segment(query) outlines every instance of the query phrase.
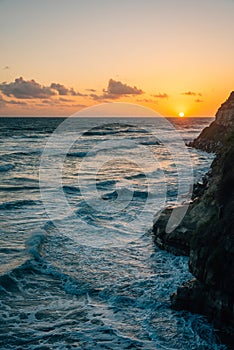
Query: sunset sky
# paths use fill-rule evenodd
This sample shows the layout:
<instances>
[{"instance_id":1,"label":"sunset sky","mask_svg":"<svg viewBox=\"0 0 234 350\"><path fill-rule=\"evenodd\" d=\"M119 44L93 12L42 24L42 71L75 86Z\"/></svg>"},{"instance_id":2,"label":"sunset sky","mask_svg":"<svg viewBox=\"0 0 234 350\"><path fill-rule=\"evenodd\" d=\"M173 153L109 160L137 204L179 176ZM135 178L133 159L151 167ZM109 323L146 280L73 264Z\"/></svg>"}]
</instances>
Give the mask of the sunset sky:
<instances>
[{"instance_id":1,"label":"sunset sky","mask_svg":"<svg viewBox=\"0 0 234 350\"><path fill-rule=\"evenodd\" d=\"M213 116L220 105L234 88L234 0L112 0L0 0L0 42L1 46L0 65L0 115L62 115L67 116L74 113L82 108L103 102L129 102L147 106L166 116L177 116L182 111L187 116Z\"/></svg>"}]
</instances>

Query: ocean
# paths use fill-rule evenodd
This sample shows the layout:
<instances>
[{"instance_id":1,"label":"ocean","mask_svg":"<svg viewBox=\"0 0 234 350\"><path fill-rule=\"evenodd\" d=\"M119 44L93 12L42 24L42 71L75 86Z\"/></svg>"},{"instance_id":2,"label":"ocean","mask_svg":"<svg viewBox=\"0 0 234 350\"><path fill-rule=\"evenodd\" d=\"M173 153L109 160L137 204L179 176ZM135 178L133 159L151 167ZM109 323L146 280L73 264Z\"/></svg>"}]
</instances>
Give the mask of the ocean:
<instances>
[{"instance_id":1,"label":"ocean","mask_svg":"<svg viewBox=\"0 0 234 350\"><path fill-rule=\"evenodd\" d=\"M76 118L76 130L71 128L57 135L57 139L50 138L64 120L60 118L2 118L0 120L0 238L1 242L0 249L0 349L60 349L85 349L89 350L104 349L169 349L214 349L226 349L220 343L213 328L204 316L170 309L170 296L183 282L193 278L188 269L188 258L173 255L161 250L154 244L151 228L164 206L177 204L183 196L183 186L192 181L200 181L208 170L214 156L194 149L176 147L178 137L169 140L173 148L171 153L162 141L168 139L168 128L186 142L195 138L205 126L209 125L211 118L171 118L159 131L156 118ZM184 171L189 166L183 152L187 152L191 158L193 178ZM54 141L48 146L48 140Z\"/></svg>"}]
</instances>

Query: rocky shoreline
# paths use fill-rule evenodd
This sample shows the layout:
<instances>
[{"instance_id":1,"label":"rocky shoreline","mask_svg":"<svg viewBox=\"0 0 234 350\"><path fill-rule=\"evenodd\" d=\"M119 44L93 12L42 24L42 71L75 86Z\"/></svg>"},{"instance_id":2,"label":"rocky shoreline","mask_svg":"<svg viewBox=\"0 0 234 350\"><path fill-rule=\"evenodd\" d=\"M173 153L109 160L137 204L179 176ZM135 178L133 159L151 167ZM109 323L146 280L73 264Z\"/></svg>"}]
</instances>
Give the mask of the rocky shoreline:
<instances>
[{"instance_id":1,"label":"rocky shoreline","mask_svg":"<svg viewBox=\"0 0 234 350\"><path fill-rule=\"evenodd\" d=\"M185 310L206 315L223 333L234 339L234 93L233 91L227 101L221 105L216 115L216 119L209 127L204 129L198 137L188 145L209 152L215 152L216 156L210 170L201 183L194 186L192 202L186 215L180 225L172 233L166 233L165 228L172 209L167 207L153 227L155 242L161 249L165 249L176 255L189 255L189 270L194 275L194 279L183 284L171 297L172 307L177 310Z\"/></svg>"}]
</instances>

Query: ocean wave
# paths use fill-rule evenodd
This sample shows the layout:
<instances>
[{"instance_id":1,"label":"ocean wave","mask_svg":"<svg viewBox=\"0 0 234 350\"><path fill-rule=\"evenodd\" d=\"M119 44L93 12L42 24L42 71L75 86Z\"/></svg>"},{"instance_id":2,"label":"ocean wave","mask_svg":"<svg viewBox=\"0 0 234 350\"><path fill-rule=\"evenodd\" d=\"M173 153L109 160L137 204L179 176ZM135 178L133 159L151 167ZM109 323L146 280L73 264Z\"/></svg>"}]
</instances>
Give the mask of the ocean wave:
<instances>
[{"instance_id":1,"label":"ocean wave","mask_svg":"<svg viewBox=\"0 0 234 350\"><path fill-rule=\"evenodd\" d=\"M101 198L104 200L116 200L118 197L118 192L116 191L112 191L114 192L107 193L102 195Z\"/></svg>"},{"instance_id":2,"label":"ocean wave","mask_svg":"<svg viewBox=\"0 0 234 350\"><path fill-rule=\"evenodd\" d=\"M96 136L111 135L115 134L128 132L133 126L129 124L120 123L116 122L117 123L112 123L104 124L100 126L97 126L83 133L84 136Z\"/></svg>"},{"instance_id":3,"label":"ocean wave","mask_svg":"<svg viewBox=\"0 0 234 350\"><path fill-rule=\"evenodd\" d=\"M139 127L139 128L133 125L121 123L110 123L112 124L108 124L100 126L95 127L83 133L84 136L101 136L119 134L134 134L132 133L139 134L147 134L150 132L149 131Z\"/></svg>"},{"instance_id":4,"label":"ocean wave","mask_svg":"<svg viewBox=\"0 0 234 350\"><path fill-rule=\"evenodd\" d=\"M0 288L1 292L10 292L19 291L19 288L17 286L17 281L15 277L10 275L13 273L8 274L8 273L5 274L0 276Z\"/></svg>"},{"instance_id":5,"label":"ocean wave","mask_svg":"<svg viewBox=\"0 0 234 350\"><path fill-rule=\"evenodd\" d=\"M20 291L18 283L20 279L25 277L25 271L31 272L34 271L35 266L35 262L42 261L40 254L40 250L46 236L43 232L35 232L29 237L25 243L25 247L26 249L23 253L21 257L16 259L10 264L10 268L2 274L0 276L0 290L7 292L18 292ZM1 252L7 254L14 252L15 249L8 249L4 248Z\"/></svg>"},{"instance_id":6,"label":"ocean wave","mask_svg":"<svg viewBox=\"0 0 234 350\"><path fill-rule=\"evenodd\" d=\"M85 281L77 279L72 273L65 271L56 264L56 262L48 262L42 252L42 248L47 241L47 234L43 231L36 232L33 232L31 236L25 241L25 250L22 259L16 260L15 265L11 264L9 269L0 275L0 291L8 293L24 293L20 286L22 280L28 281L28 274L37 274L50 276L60 282L62 288L66 293L79 296L88 294L93 294L99 292L91 284Z\"/></svg>"},{"instance_id":7,"label":"ocean wave","mask_svg":"<svg viewBox=\"0 0 234 350\"><path fill-rule=\"evenodd\" d=\"M39 135L34 134L36 135L28 134L23 135L24 139L28 139L27 138L30 140L31 139L44 139L46 137L45 134L41 133L43 134L37 134Z\"/></svg>"},{"instance_id":8,"label":"ocean wave","mask_svg":"<svg viewBox=\"0 0 234 350\"><path fill-rule=\"evenodd\" d=\"M135 174L130 176L125 176L125 179L132 180L133 179L137 179L146 178L146 177L145 173L137 173L139 174Z\"/></svg>"},{"instance_id":9,"label":"ocean wave","mask_svg":"<svg viewBox=\"0 0 234 350\"><path fill-rule=\"evenodd\" d=\"M14 248L4 247L2 248L0 248L0 253L4 254L8 254L17 253L21 252L21 249Z\"/></svg>"},{"instance_id":10,"label":"ocean wave","mask_svg":"<svg viewBox=\"0 0 234 350\"><path fill-rule=\"evenodd\" d=\"M68 185L64 185L63 188L64 192L68 193L69 194L80 194L80 189L77 187Z\"/></svg>"},{"instance_id":11,"label":"ocean wave","mask_svg":"<svg viewBox=\"0 0 234 350\"><path fill-rule=\"evenodd\" d=\"M36 201L30 200L15 200L17 201L7 202L0 204L0 210L9 210L24 207L22 206L27 206L36 205L37 203Z\"/></svg>"},{"instance_id":12,"label":"ocean wave","mask_svg":"<svg viewBox=\"0 0 234 350\"><path fill-rule=\"evenodd\" d=\"M0 191L5 192L9 192L14 191L12 192L19 191L24 191L33 190L37 190L40 188L37 186L0 186Z\"/></svg>"},{"instance_id":13,"label":"ocean wave","mask_svg":"<svg viewBox=\"0 0 234 350\"><path fill-rule=\"evenodd\" d=\"M118 151L119 150L131 149L135 149L137 145L136 143L132 143L130 139L130 142L127 140L121 144L120 145L118 141L115 145L115 140L112 140L112 144L111 147L99 147L99 148L96 152L97 154L102 153L106 153L114 150ZM90 151L89 155L91 153Z\"/></svg>"},{"instance_id":14,"label":"ocean wave","mask_svg":"<svg viewBox=\"0 0 234 350\"><path fill-rule=\"evenodd\" d=\"M26 151L11 152L4 154L1 155L1 157L8 156L31 156L40 155L42 152L42 150L29 150L28 152Z\"/></svg>"},{"instance_id":15,"label":"ocean wave","mask_svg":"<svg viewBox=\"0 0 234 350\"><path fill-rule=\"evenodd\" d=\"M82 135L87 136L101 136L110 135L117 134L121 132L122 132L124 131L114 130L91 130L86 132Z\"/></svg>"},{"instance_id":16,"label":"ocean wave","mask_svg":"<svg viewBox=\"0 0 234 350\"><path fill-rule=\"evenodd\" d=\"M117 183L116 182L115 180L103 180L105 181L101 181L97 182L96 186L99 190L99 188L104 188L109 186L113 186Z\"/></svg>"},{"instance_id":17,"label":"ocean wave","mask_svg":"<svg viewBox=\"0 0 234 350\"><path fill-rule=\"evenodd\" d=\"M124 189L115 190L115 191L108 193L103 194L102 197L103 200L116 200L120 195L121 199L122 200L128 200L132 198L133 200L137 198L138 199L147 199L149 195L148 191L135 191L137 190L132 191L124 188Z\"/></svg>"},{"instance_id":18,"label":"ocean wave","mask_svg":"<svg viewBox=\"0 0 234 350\"><path fill-rule=\"evenodd\" d=\"M140 140L140 144L145 145L159 145L161 144L157 139L153 138L148 138L148 139L141 141Z\"/></svg>"},{"instance_id":19,"label":"ocean wave","mask_svg":"<svg viewBox=\"0 0 234 350\"><path fill-rule=\"evenodd\" d=\"M88 151L71 152L67 153L66 157L71 158L78 158L93 157L101 154L107 154L105 153L117 150L116 151L123 149L132 149L136 147L136 144L134 144L131 142L124 142L121 146L118 142L116 145L114 140L112 140L112 142L111 147L102 147L100 144L97 149L92 149L92 148Z\"/></svg>"},{"instance_id":20,"label":"ocean wave","mask_svg":"<svg viewBox=\"0 0 234 350\"><path fill-rule=\"evenodd\" d=\"M83 151L79 152L71 152L67 153L67 155L65 156L70 157L76 157L81 158L86 157L88 153L86 152L82 152Z\"/></svg>"},{"instance_id":21,"label":"ocean wave","mask_svg":"<svg viewBox=\"0 0 234 350\"><path fill-rule=\"evenodd\" d=\"M64 290L66 293L78 296L89 294L95 294L100 290L96 290L91 284L85 281L77 279L76 277L72 275L72 273L65 272L57 266L54 265L43 260L41 260L41 263L34 264L32 267L35 272L53 277L61 282L61 286Z\"/></svg>"},{"instance_id":22,"label":"ocean wave","mask_svg":"<svg viewBox=\"0 0 234 350\"><path fill-rule=\"evenodd\" d=\"M25 244L27 251L35 260L39 260L41 258L40 254L40 250L42 245L45 240L46 236L43 232L34 232L27 240Z\"/></svg>"},{"instance_id":23,"label":"ocean wave","mask_svg":"<svg viewBox=\"0 0 234 350\"><path fill-rule=\"evenodd\" d=\"M27 270L32 270L32 266L30 258L26 256L19 261L18 260L16 264L7 271L0 275L0 288L1 292L11 293L14 292L20 292L19 281L22 278L24 278L25 272Z\"/></svg>"},{"instance_id":24,"label":"ocean wave","mask_svg":"<svg viewBox=\"0 0 234 350\"><path fill-rule=\"evenodd\" d=\"M12 164L8 163L10 164L0 165L0 172L6 172L13 169L15 166L16 165Z\"/></svg>"},{"instance_id":25,"label":"ocean wave","mask_svg":"<svg viewBox=\"0 0 234 350\"><path fill-rule=\"evenodd\" d=\"M132 129L128 129L127 132L129 133L144 134L149 134L149 131L144 129L138 128L140 129L134 128L130 128Z\"/></svg>"},{"instance_id":26,"label":"ocean wave","mask_svg":"<svg viewBox=\"0 0 234 350\"><path fill-rule=\"evenodd\" d=\"M12 178L12 181L17 181L18 184L18 182L23 183L34 183L38 184L38 178L25 177L24 178L21 174L20 177L16 177L16 176ZM24 184L23 186L25 186Z\"/></svg>"},{"instance_id":27,"label":"ocean wave","mask_svg":"<svg viewBox=\"0 0 234 350\"><path fill-rule=\"evenodd\" d=\"M136 198L147 199L149 195L149 192L147 191L134 191L133 196L134 197Z\"/></svg>"}]
</instances>

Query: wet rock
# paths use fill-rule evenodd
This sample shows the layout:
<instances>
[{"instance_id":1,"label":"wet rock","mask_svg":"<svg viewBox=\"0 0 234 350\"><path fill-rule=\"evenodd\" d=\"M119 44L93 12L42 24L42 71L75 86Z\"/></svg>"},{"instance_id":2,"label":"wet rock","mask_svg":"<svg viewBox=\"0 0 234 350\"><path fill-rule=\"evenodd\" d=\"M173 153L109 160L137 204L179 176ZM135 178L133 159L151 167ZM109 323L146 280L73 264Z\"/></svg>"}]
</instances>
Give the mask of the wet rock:
<instances>
[{"instance_id":1,"label":"wet rock","mask_svg":"<svg viewBox=\"0 0 234 350\"><path fill-rule=\"evenodd\" d=\"M166 232L166 226L171 215L173 207L167 207L163 212L160 217L156 222L153 227L154 237L156 243L160 249L166 250L176 255L189 255L190 248L191 232L187 227L182 224L172 232Z\"/></svg>"},{"instance_id":2,"label":"wet rock","mask_svg":"<svg viewBox=\"0 0 234 350\"><path fill-rule=\"evenodd\" d=\"M170 296L172 308L179 311L182 310L187 310L193 313L197 313L202 314L208 316L209 321L213 321L216 326L230 334L233 334L233 303L229 295L215 289L210 289L203 283L196 279L186 282L181 286L178 289L176 293L174 293Z\"/></svg>"},{"instance_id":3,"label":"wet rock","mask_svg":"<svg viewBox=\"0 0 234 350\"><path fill-rule=\"evenodd\" d=\"M210 221L212 217L218 215L218 208L214 201L209 201L209 191L207 191L208 196L204 200L200 200L202 196L209 187L210 186L211 172L202 178L204 179L202 181L194 186L192 197L192 202L191 202L186 214L181 223L171 232L166 232L166 227L171 214L174 207L172 206L167 207L161 214L161 215L153 225L153 230L155 243L162 249L166 250L176 255L182 255L189 256L191 243L194 233L197 229L199 224L203 223L205 225ZM212 185L211 188L212 191Z\"/></svg>"},{"instance_id":4,"label":"wet rock","mask_svg":"<svg viewBox=\"0 0 234 350\"><path fill-rule=\"evenodd\" d=\"M203 313L205 296L205 290L204 285L197 280L198 279L193 279L192 281L186 282L181 286L178 289L176 293L174 293L170 296L172 308L176 310L189 310L190 312L197 313Z\"/></svg>"}]
</instances>

